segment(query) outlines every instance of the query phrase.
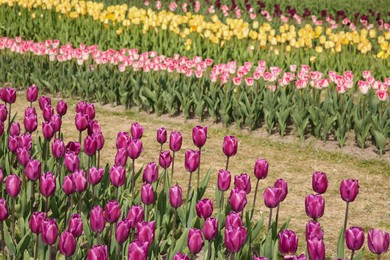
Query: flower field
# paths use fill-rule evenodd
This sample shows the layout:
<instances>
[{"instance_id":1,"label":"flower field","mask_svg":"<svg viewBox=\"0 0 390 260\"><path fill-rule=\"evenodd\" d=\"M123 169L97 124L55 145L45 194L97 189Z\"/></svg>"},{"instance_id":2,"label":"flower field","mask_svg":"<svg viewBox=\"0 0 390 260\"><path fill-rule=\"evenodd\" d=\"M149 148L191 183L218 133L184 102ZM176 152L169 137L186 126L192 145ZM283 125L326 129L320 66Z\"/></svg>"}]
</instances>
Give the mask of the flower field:
<instances>
[{"instance_id":1,"label":"flower field","mask_svg":"<svg viewBox=\"0 0 390 260\"><path fill-rule=\"evenodd\" d=\"M344 0L332 5L310 1L236 1L141 1L130 4L121 0L109 1L0 0L0 183L3 191L0 200L0 254L9 259L340 259L385 259L389 257L389 198L390 100L389 96L390 12L390 5L385 1L365 3L358 1L352 7ZM359 150L360 156L348 155L351 150ZM320 147L334 145L330 153Z\"/></svg>"}]
</instances>

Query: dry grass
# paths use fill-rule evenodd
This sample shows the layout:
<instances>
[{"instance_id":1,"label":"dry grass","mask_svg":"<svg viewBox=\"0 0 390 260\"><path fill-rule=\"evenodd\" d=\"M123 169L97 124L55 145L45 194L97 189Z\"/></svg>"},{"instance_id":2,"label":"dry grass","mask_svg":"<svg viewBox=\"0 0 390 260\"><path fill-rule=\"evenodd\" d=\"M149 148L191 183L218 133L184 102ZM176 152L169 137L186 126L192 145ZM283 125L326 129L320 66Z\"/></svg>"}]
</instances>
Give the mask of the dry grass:
<instances>
[{"instance_id":1,"label":"dry grass","mask_svg":"<svg viewBox=\"0 0 390 260\"><path fill-rule=\"evenodd\" d=\"M235 135L239 141L238 154L230 160L230 169L233 174L250 173L252 181L252 191L249 197L247 208L252 207L253 192L255 185L255 179L252 172L254 163L257 158L267 158L270 168L268 177L260 182L260 191L258 195L255 216L267 219L269 211L264 204L261 196L264 188L273 185L276 179L282 178L287 181L289 188L289 194L281 206L281 213L282 222L291 216L289 228L297 231L300 239L300 246L298 252L304 252L304 235L305 225L310 218L305 215L304 204L304 197L312 192L311 185L311 176L313 171L318 170L326 172L329 180L329 188L325 195L326 205L325 214L320 220L325 232L325 242L328 256L335 257L338 233L343 224L345 205L339 195L339 184L343 178L354 178L359 180L360 186L360 192L355 202L351 203L350 210L349 225L355 225L362 226L366 232L372 227L384 229L390 231L390 164L387 159L366 160L337 151L330 152L321 148L322 144L287 142L268 138L261 135L238 130L236 128L226 129L217 124L206 122L200 124L209 126L208 133L209 137L202 153L202 170L203 176L210 167L212 175L206 195L213 197L216 186L217 171L225 166L225 159L221 148L223 137L227 134ZM144 151L140 159L135 162L137 168L150 161L157 161L159 146L155 138L157 128L163 126L170 130L180 130L183 134L183 146L176 158L174 182L186 187L189 176L184 167L184 150L194 148L191 137L191 128L200 123L196 120L190 120L184 123L181 118L157 117L153 115L126 110L120 107L114 107L96 105L97 114L96 119L100 122L106 141L102 154L103 163L113 164L115 153L115 139L118 131L128 131L132 122L137 121L142 124L145 130L143 139ZM65 135L65 141L78 140L78 133L74 126L75 105L78 100L66 99L69 105L68 113L63 120L63 131ZM23 111L27 103L24 97L25 93L20 92L13 110L18 112L17 120L22 124ZM372 258L371 254L367 253L364 258ZM364 251L368 253L368 248L365 243ZM390 258L390 252L383 259ZM346 249L346 256L351 253ZM52 102L56 106L56 99ZM34 104L38 111L38 104Z\"/></svg>"}]
</instances>

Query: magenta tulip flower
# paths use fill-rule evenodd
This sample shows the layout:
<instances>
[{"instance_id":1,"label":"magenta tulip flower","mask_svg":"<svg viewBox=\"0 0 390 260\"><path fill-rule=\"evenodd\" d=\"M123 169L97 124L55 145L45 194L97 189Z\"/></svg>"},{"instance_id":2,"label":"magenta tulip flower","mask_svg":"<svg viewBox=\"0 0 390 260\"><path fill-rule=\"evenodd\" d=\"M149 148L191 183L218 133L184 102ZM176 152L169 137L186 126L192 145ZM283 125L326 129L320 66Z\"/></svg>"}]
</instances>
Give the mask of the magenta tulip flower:
<instances>
[{"instance_id":1,"label":"magenta tulip flower","mask_svg":"<svg viewBox=\"0 0 390 260\"><path fill-rule=\"evenodd\" d=\"M29 225L31 232L36 234L40 234L41 232L42 223L47 217L45 212L33 212L30 217L29 220Z\"/></svg>"},{"instance_id":2,"label":"magenta tulip flower","mask_svg":"<svg viewBox=\"0 0 390 260\"><path fill-rule=\"evenodd\" d=\"M163 145L167 140L167 132L165 128L163 127L162 127L157 130L157 138L156 138L158 143L161 145Z\"/></svg>"},{"instance_id":3,"label":"magenta tulip flower","mask_svg":"<svg viewBox=\"0 0 390 260\"><path fill-rule=\"evenodd\" d=\"M231 157L235 155L236 155L238 146L238 142L236 138L233 136L226 136L225 135L224 140L222 147L223 152L227 157Z\"/></svg>"},{"instance_id":4,"label":"magenta tulip flower","mask_svg":"<svg viewBox=\"0 0 390 260\"><path fill-rule=\"evenodd\" d=\"M195 151L196 150L187 150L185 154L185 168L191 173L195 171L199 167L200 159L199 150Z\"/></svg>"},{"instance_id":5,"label":"magenta tulip flower","mask_svg":"<svg viewBox=\"0 0 390 260\"><path fill-rule=\"evenodd\" d=\"M204 237L206 240L211 241L215 239L218 233L218 223L217 219L210 217L205 220L202 230Z\"/></svg>"},{"instance_id":6,"label":"magenta tulip flower","mask_svg":"<svg viewBox=\"0 0 390 260\"><path fill-rule=\"evenodd\" d=\"M50 105L51 105L51 100L50 98L45 96L40 96L42 97L39 97L38 101L40 109L43 110L45 106Z\"/></svg>"},{"instance_id":7,"label":"magenta tulip flower","mask_svg":"<svg viewBox=\"0 0 390 260\"><path fill-rule=\"evenodd\" d=\"M180 150L182 145L182 136L181 132L173 131L172 131L170 135L170 139L169 143L170 149L174 152L176 152Z\"/></svg>"},{"instance_id":8,"label":"magenta tulip flower","mask_svg":"<svg viewBox=\"0 0 390 260\"><path fill-rule=\"evenodd\" d=\"M87 182L85 175L85 172L82 170L76 170L72 175L72 179L75 185L75 191L79 193L80 193L84 192L87 188L88 183Z\"/></svg>"},{"instance_id":9,"label":"magenta tulip flower","mask_svg":"<svg viewBox=\"0 0 390 260\"><path fill-rule=\"evenodd\" d=\"M133 139L135 138L131 139L127 148L128 156L132 159L134 160L138 158L143 150L143 148L142 141L139 139Z\"/></svg>"},{"instance_id":10,"label":"magenta tulip flower","mask_svg":"<svg viewBox=\"0 0 390 260\"><path fill-rule=\"evenodd\" d=\"M60 139L55 139L52 143L52 154L54 158L59 159L63 157L64 157L65 153L65 146L64 142Z\"/></svg>"},{"instance_id":11,"label":"magenta tulip flower","mask_svg":"<svg viewBox=\"0 0 390 260\"><path fill-rule=\"evenodd\" d=\"M34 84L32 84L32 86L31 84L27 90L26 94L26 98L28 102L35 102L37 100L38 94L38 87Z\"/></svg>"},{"instance_id":12,"label":"magenta tulip flower","mask_svg":"<svg viewBox=\"0 0 390 260\"><path fill-rule=\"evenodd\" d=\"M198 147L199 148L203 147L207 139L207 127L197 126L195 126L192 130L192 137L194 145Z\"/></svg>"},{"instance_id":13,"label":"magenta tulip flower","mask_svg":"<svg viewBox=\"0 0 390 260\"><path fill-rule=\"evenodd\" d=\"M234 254L240 251L240 250L243 246L245 244L247 233L246 229L243 227L239 227L235 228L225 228L225 234L224 243L226 248L229 252Z\"/></svg>"},{"instance_id":14,"label":"magenta tulip flower","mask_svg":"<svg viewBox=\"0 0 390 260\"><path fill-rule=\"evenodd\" d=\"M127 214L127 217L125 218L129 219L131 227L131 228L135 228L137 224L138 223L144 220L144 211L141 205L134 205L132 206L131 206Z\"/></svg>"},{"instance_id":15,"label":"magenta tulip flower","mask_svg":"<svg viewBox=\"0 0 390 260\"><path fill-rule=\"evenodd\" d=\"M90 212L90 226L93 232L100 233L102 232L105 226L105 220L103 210L100 205L93 207Z\"/></svg>"},{"instance_id":16,"label":"magenta tulip flower","mask_svg":"<svg viewBox=\"0 0 390 260\"><path fill-rule=\"evenodd\" d=\"M344 179L346 180L342 180L340 187L340 194L342 199L347 202L353 202L356 198L359 192L359 187L358 180L350 179Z\"/></svg>"},{"instance_id":17,"label":"magenta tulip flower","mask_svg":"<svg viewBox=\"0 0 390 260\"><path fill-rule=\"evenodd\" d=\"M76 112L75 120L75 124L78 131L81 132L87 129L88 125L89 125L88 123L89 119L87 114L77 113Z\"/></svg>"},{"instance_id":18,"label":"magenta tulip flower","mask_svg":"<svg viewBox=\"0 0 390 260\"><path fill-rule=\"evenodd\" d=\"M313 239L307 240L307 248L309 256L311 260L324 260L325 258L325 245L322 239L315 238L311 238Z\"/></svg>"},{"instance_id":19,"label":"magenta tulip flower","mask_svg":"<svg viewBox=\"0 0 390 260\"><path fill-rule=\"evenodd\" d=\"M30 153L26 148L22 147L17 149L17 159L20 165L22 165L24 168L30 160Z\"/></svg>"},{"instance_id":20,"label":"magenta tulip flower","mask_svg":"<svg viewBox=\"0 0 390 260\"><path fill-rule=\"evenodd\" d=\"M67 104L64 100L60 100L57 104L56 108L56 112L62 117L63 116L67 113Z\"/></svg>"},{"instance_id":21,"label":"magenta tulip flower","mask_svg":"<svg viewBox=\"0 0 390 260\"><path fill-rule=\"evenodd\" d=\"M66 195L70 195L73 194L76 190L75 184L73 180L73 174L65 176L63 182L62 189Z\"/></svg>"},{"instance_id":22,"label":"magenta tulip flower","mask_svg":"<svg viewBox=\"0 0 390 260\"><path fill-rule=\"evenodd\" d=\"M131 139L128 133L126 132L118 132L116 142L116 148L118 149L122 148L127 149L129 142L130 144L130 139Z\"/></svg>"},{"instance_id":23,"label":"magenta tulip flower","mask_svg":"<svg viewBox=\"0 0 390 260\"><path fill-rule=\"evenodd\" d=\"M87 135L84 141L84 153L89 156L93 156L96 153L97 149L97 143L95 139L91 136Z\"/></svg>"},{"instance_id":24,"label":"magenta tulip flower","mask_svg":"<svg viewBox=\"0 0 390 260\"><path fill-rule=\"evenodd\" d=\"M4 198L0 198L0 221L3 221L7 219L9 214L8 212L7 203L5 199Z\"/></svg>"},{"instance_id":25,"label":"magenta tulip flower","mask_svg":"<svg viewBox=\"0 0 390 260\"><path fill-rule=\"evenodd\" d=\"M88 252L86 260L108 260L108 249L107 245L95 245L93 246L88 251Z\"/></svg>"},{"instance_id":26,"label":"magenta tulip flower","mask_svg":"<svg viewBox=\"0 0 390 260\"><path fill-rule=\"evenodd\" d=\"M310 240L314 238L321 239L323 239L324 233L319 222L316 222L312 220L310 220L306 226L306 240Z\"/></svg>"},{"instance_id":27,"label":"magenta tulip flower","mask_svg":"<svg viewBox=\"0 0 390 260\"><path fill-rule=\"evenodd\" d=\"M110 181L115 187L119 187L124 185L125 183L125 169L121 166L112 166L110 170L110 175L109 173Z\"/></svg>"},{"instance_id":28,"label":"magenta tulip flower","mask_svg":"<svg viewBox=\"0 0 390 260\"><path fill-rule=\"evenodd\" d=\"M279 250L282 255L287 256L293 255L296 253L298 246L298 238L294 231L290 230L284 230L278 234L279 240Z\"/></svg>"},{"instance_id":29,"label":"magenta tulip flower","mask_svg":"<svg viewBox=\"0 0 390 260\"><path fill-rule=\"evenodd\" d=\"M311 194L311 195L306 196L305 201L305 206L306 214L314 220L316 220L319 218L323 216L325 208L325 201L321 195L320 194L316 194L316 195Z\"/></svg>"},{"instance_id":30,"label":"magenta tulip flower","mask_svg":"<svg viewBox=\"0 0 390 260\"><path fill-rule=\"evenodd\" d=\"M14 198L15 197L17 197L20 191L21 187L21 182L20 177L14 174L11 174L7 176L6 181L6 191L8 195Z\"/></svg>"},{"instance_id":31,"label":"magenta tulip flower","mask_svg":"<svg viewBox=\"0 0 390 260\"><path fill-rule=\"evenodd\" d=\"M182 254L184 253L180 252L176 254L173 258L173 260L190 260L190 257L186 254Z\"/></svg>"},{"instance_id":32,"label":"magenta tulip flower","mask_svg":"<svg viewBox=\"0 0 390 260\"><path fill-rule=\"evenodd\" d=\"M328 187L328 181L326 173L317 171L316 170L313 174L312 179L312 187L315 192L319 194L321 194L325 193Z\"/></svg>"},{"instance_id":33,"label":"magenta tulip flower","mask_svg":"<svg viewBox=\"0 0 390 260\"><path fill-rule=\"evenodd\" d=\"M40 177L41 173L41 162L38 160L30 160L26 165L25 169L24 170L25 173L27 178L32 181L36 181Z\"/></svg>"},{"instance_id":34,"label":"magenta tulip flower","mask_svg":"<svg viewBox=\"0 0 390 260\"><path fill-rule=\"evenodd\" d=\"M88 179L89 183L93 185L97 185L101 180L104 174L104 170L103 168L99 168L93 167L89 169Z\"/></svg>"},{"instance_id":35,"label":"magenta tulip flower","mask_svg":"<svg viewBox=\"0 0 390 260\"><path fill-rule=\"evenodd\" d=\"M141 222L137 223L136 227L137 231L137 240L138 240L143 243L147 243L150 244L153 242L155 233L155 221L147 222L143 221L145 222Z\"/></svg>"},{"instance_id":36,"label":"magenta tulip flower","mask_svg":"<svg viewBox=\"0 0 390 260\"><path fill-rule=\"evenodd\" d=\"M236 212L240 212L243 210L247 203L246 192L242 190L236 189L232 189L230 195L229 199L229 203L231 207L232 210Z\"/></svg>"},{"instance_id":37,"label":"magenta tulip flower","mask_svg":"<svg viewBox=\"0 0 390 260\"><path fill-rule=\"evenodd\" d=\"M225 228L232 228L234 229L239 227L243 227L243 224L242 219L240 215L240 213L235 212L231 211L227 216L225 222Z\"/></svg>"},{"instance_id":38,"label":"magenta tulip flower","mask_svg":"<svg viewBox=\"0 0 390 260\"><path fill-rule=\"evenodd\" d=\"M81 143L79 142L70 142L65 146L66 150L66 153L75 153L73 154L78 155L81 149Z\"/></svg>"},{"instance_id":39,"label":"magenta tulip flower","mask_svg":"<svg viewBox=\"0 0 390 260\"><path fill-rule=\"evenodd\" d=\"M202 249L204 244L204 242L201 230L195 228L191 228L188 235L188 239L187 244L189 249L191 253L195 255L199 253Z\"/></svg>"},{"instance_id":40,"label":"magenta tulip flower","mask_svg":"<svg viewBox=\"0 0 390 260\"><path fill-rule=\"evenodd\" d=\"M172 162L172 155L171 157L170 152L171 151L167 150L160 153L159 161L159 165L163 168L165 169L169 168Z\"/></svg>"},{"instance_id":41,"label":"magenta tulip flower","mask_svg":"<svg viewBox=\"0 0 390 260\"><path fill-rule=\"evenodd\" d=\"M46 105L42 110L42 114L45 121L47 122L51 121L51 119L54 114L54 110L52 106L50 105Z\"/></svg>"},{"instance_id":42,"label":"magenta tulip flower","mask_svg":"<svg viewBox=\"0 0 390 260\"><path fill-rule=\"evenodd\" d=\"M117 222L121 214L120 209L120 204L115 200L108 200L106 206L105 205L104 216L105 220L110 223L114 223Z\"/></svg>"},{"instance_id":43,"label":"magenta tulip flower","mask_svg":"<svg viewBox=\"0 0 390 260\"><path fill-rule=\"evenodd\" d=\"M46 121L42 122L42 129L43 137L47 140L51 140L51 138L53 138L55 131L54 126L52 122L44 122Z\"/></svg>"},{"instance_id":44,"label":"magenta tulip flower","mask_svg":"<svg viewBox=\"0 0 390 260\"><path fill-rule=\"evenodd\" d=\"M170 204L173 208L177 209L178 208L182 205L182 189L179 185L175 185L171 187L169 191L169 198Z\"/></svg>"},{"instance_id":45,"label":"magenta tulip flower","mask_svg":"<svg viewBox=\"0 0 390 260\"><path fill-rule=\"evenodd\" d=\"M79 237L82 235L83 229L83 224L82 219L80 214L73 214L69 220L68 231L70 231L74 236L75 237Z\"/></svg>"},{"instance_id":46,"label":"magenta tulip flower","mask_svg":"<svg viewBox=\"0 0 390 260\"><path fill-rule=\"evenodd\" d=\"M358 250L363 246L364 240L364 232L362 228L360 227L350 227L350 228L346 230L344 236L347 247L352 251L354 251ZM352 260L353 256L353 254L351 257Z\"/></svg>"},{"instance_id":47,"label":"magenta tulip flower","mask_svg":"<svg viewBox=\"0 0 390 260\"><path fill-rule=\"evenodd\" d=\"M218 189L222 191L225 191L229 189L230 187L231 179L231 175L229 171L221 169L218 173Z\"/></svg>"},{"instance_id":48,"label":"magenta tulip flower","mask_svg":"<svg viewBox=\"0 0 390 260\"><path fill-rule=\"evenodd\" d=\"M8 115L8 111L6 105L2 104L0 104L0 120L1 122L5 122L5 119L6 121Z\"/></svg>"},{"instance_id":49,"label":"magenta tulip flower","mask_svg":"<svg viewBox=\"0 0 390 260\"><path fill-rule=\"evenodd\" d=\"M282 190L279 188L274 187L270 187L264 190L263 196L265 205L269 208L273 208L277 207L280 201Z\"/></svg>"},{"instance_id":50,"label":"magenta tulip flower","mask_svg":"<svg viewBox=\"0 0 390 260\"><path fill-rule=\"evenodd\" d=\"M142 243L142 242L138 240L134 240L129 246L128 253L128 259L146 260L147 258L149 243Z\"/></svg>"},{"instance_id":51,"label":"magenta tulip flower","mask_svg":"<svg viewBox=\"0 0 390 260\"><path fill-rule=\"evenodd\" d=\"M119 150L118 148L115 158L115 165L118 166L126 166L128 155L127 150L124 148L120 148Z\"/></svg>"},{"instance_id":52,"label":"magenta tulip flower","mask_svg":"<svg viewBox=\"0 0 390 260\"><path fill-rule=\"evenodd\" d=\"M118 244L122 244L128 239L130 232L130 220L129 220L126 218L121 221L118 221L116 228L115 237L118 243Z\"/></svg>"},{"instance_id":53,"label":"magenta tulip flower","mask_svg":"<svg viewBox=\"0 0 390 260\"><path fill-rule=\"evenodd\" d=\"M237 175L234 177L234 188L242 190L246 192L246 194L249 194L251 190L251 186L250 177L248 174L244 173Z\"/></svg>"},{"instance_id":54,"label":"magenta tulip flower","mask_svg":"<svg viewBox=\"0 0 390 260\"><path fill-rule=\"evenodd\" d=\"M264 159L257 159L255 163L254 170L254 174L257 179L265 179L267 177L268 173L268 162Z\"/></svg>"},{"instance_id":55,"label":"magenta tulip flower","mask_svg":"<svg viewBox=\"0 0 390 260\"><path fill-rule=\"evenodd\" d=\"M60 253L68 257L73 255L76 249L76 240L72 233L66 230L60 235L59 246Z\"/></svg>"},{"instance_id":56,"label":"magenta tulip flower","mask_svg":"<svg viewBox=\"0 0 390 260\"><path fill-rule=\"evenodd\" d=\"M372 228L368 233L368 244L369 250L373 253L378 255L379 256L382 254L386 253L388 250L390 241L390 237L389 233L381 230L377 230Z\"/></svg>"},{"instance_id":57,"label":"magenta tulip flower","mask_svg":"<svg viewBox=\"0 0 390 260\"><path fill-rule=\"evenodd\" d=\"M158 177L158 167L156 163L154 162L149 162L145 167L143 171L143 181L149 183L153 183L157 181Z\"/></svg>"},{"instance_id":58,"label":"magenta tulip flower","mask_svg":"<svg viewBox=\"0 0 390 260\"><path fill-rule=\"evenodd\" d=\"M41 237L44 244L48 245L52 245L56 242L58 235L58 228L57 223L55 219L45 219L42 221L41 228Z\"/></svg>"},{"instance_id":59,"label":"magenta tulip flower","mask_svg":"<svg viewBox=\"0 0 390 260\"><path fill-rule=\"evenodd\" d=\"M23 123L24 123L25 130L30 133L34 132L37 129L38 125L38 119L37 115L33 114L25 115Z\"/></svg>"},{"instance_id":60,"label":"magenta tulip flower","mask_svg":"<svg viewBox=\"0 0 390 260\"><path fill-rule=\"evenodd\" d=\"M132 138L139 139L141 139L143 134L143 127L137 122L133 122L135 123L132 123L130 130Z\"/></svg>"},{"instance_id":61,"label":"magenta tulip flower","mask_svg":"<svg viewBox=\"0 0 390 260\"><path fill-rule=\"evenodd\" d=\"M206 198L206 199L201 200L200 199L196 205L196 211L199 218L201 218L206 219L210 217L213 211L213 204L211 200Z\"/></svg>"},{"instance_id":62,"label":"magenta tulip flower","mask_svg":"<svg viewBox=\"0 0 390 260\"><path fill-rule=\"evenodd\" d=\"M148 205L153 204L154 202L154 192L152 184L146 183L142 186L141 191L141 200L143 204Z\"/></svg>"}]
</instances>

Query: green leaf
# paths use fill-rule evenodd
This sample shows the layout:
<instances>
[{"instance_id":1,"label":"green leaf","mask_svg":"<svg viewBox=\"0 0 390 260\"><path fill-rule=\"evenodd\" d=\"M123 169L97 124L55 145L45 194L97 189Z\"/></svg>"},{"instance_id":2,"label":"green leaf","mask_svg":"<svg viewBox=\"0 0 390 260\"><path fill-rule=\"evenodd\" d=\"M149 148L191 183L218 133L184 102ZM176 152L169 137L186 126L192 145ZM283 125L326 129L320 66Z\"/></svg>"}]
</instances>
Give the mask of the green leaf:
<instances>
[{"instance_id":1,"label":"green leaf","mask_svg":"<svg viewBox=\"0 0 390 260\"><path fill-rule=\"evenodd\" d=\"M172 251L170 251L168 259L172 259L174 255L182 250L185 245L186 244L189 230L189 229L184 228L186 229L184 231L178 240L176 241L175 246Z\"/></svg>"},{"instance_id":2,"label":"green leaf","mask_svg":"<svg viewBox=\"0 0 390 260\"><path fill-rule=\"evenodd\" d=\"M8 230L7 226L4 226L3 229L4 230L4 234L5 244L7 248L8 248L12 255L14 255L16 254L16 250L14 242ZM2 224L4 225L4 223Z\"/></svg>"},{"instance_id":3,"label":"green leaf","mask_svg":"<svg viewBox=\"0 0 390 260\"><path fill-rule=\"evenodd\" d=\"M30 235L31 233L30 228L29 230L22 238L19 242L16 248L17 256L22 257L23 252L28 251L27 249L29 245L33 245L32 244L30 240Z\"/></svg>"},{"instance_id":4,"label":"green leaf","mask_svg":"<svg viewBox=\"0 0 390 260\"><path fill-rule=\"evenodd\" d=\"M344 258L344 247L345 249L344 240L344 235L343 228L341 228L339 235L337 247L337 257L340 258Z\"/></svg>"}]
</instances>

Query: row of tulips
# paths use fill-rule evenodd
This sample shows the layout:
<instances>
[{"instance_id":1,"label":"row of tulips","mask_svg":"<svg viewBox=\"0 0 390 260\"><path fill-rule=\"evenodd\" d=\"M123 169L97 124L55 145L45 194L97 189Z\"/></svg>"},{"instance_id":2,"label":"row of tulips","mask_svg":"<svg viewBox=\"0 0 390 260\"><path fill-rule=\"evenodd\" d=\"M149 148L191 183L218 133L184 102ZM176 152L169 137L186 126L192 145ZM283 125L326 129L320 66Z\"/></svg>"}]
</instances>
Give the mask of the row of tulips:
<instances>
[{"instance_id":1,"label":"row of tulips","mask_svg":"<svg viewBox=\"0 0 390 260\"><path fill-rule=\"evenodd\" d=\"M277 259L279 253L288 259L325 259L324 233L319 222L324 213L325 201L322 195L328 189L328 178L324 172L313 172L312 185L315 194L308 195L305 199L306 214L313 219L306 225L307 257L304 253L296 257L298 238L294 231L287 229L288 222L278 226L279 208L288 195L288 184L282 179L278 179L273 186L265 189L263 193L264 205L270 209L268 230L259 245L254 241L262 230L263 216L253 219L259 182L268 177L268 161L259 158L255 163L253 173L257 181L252 208L246 209L248 195L251 191L250 175L245 173L234 176L234 186L230 192L228 203L224 203L224 192L231 188L231 175L228 164L238 152L238 140L233 136L225 136L221 149L226 158L226 165L219 172L215 199L203 198L208 185L210 170L200 184L201 152L207 141L207 127L195 126L192 132L192 140L195 148L186 151L184 164L189 176L186 204L183 200L181 184L173 185L175 154L181 151L183 139L181 132L171 131L169 138L169 150L163 150L168 138L167 130L163 128L157 130L156 140L160 145L159 167L153 162L147 164L143 170L135 171L135 162L143 152L142 144L143 128L139 123L132 123L129 132L119 132L116 141L117 152L113 166L99 167L99 151L104 147L104 138L92 104L82 101L76 104L75 127L79 134L79 142L69 142L66 146L62 140L67 133L61 132L61 119L67 114L67 103L62 100L58 102L55 113L49 97L41 96L38 100L38 87L30 86L26 93L27 100L30 104L26 109L24 124L26 132L21 134L20 124L10 119L12 105L16 100L16 91L11 88L1 89L1 98L5 103L2 107L1 127L7 125L7 130L2 132L1 149L1 183L5 178L5 192L0 200L1 245L2 253L26 258L31 257L53 259L57 255L56 247L63 256L92 259L113 259L128 255L128 259L142 259L164 257L171 259L189 259L202 251L207 252L207 259L223 258L238 259ZM358 180L346 179L340 183L340 196L346 203L345 225L341 230L337 257L344 258L344 238L353 260L355 252L361 249L364 239L364 233L360 227L351 227L347 229L349 204L355 200L359 192ZM368 248L379 257L388 251L390 236L386 231L371 229L368 234ZM37 99L42 113L42 132L44 143L40 141L37 131L37 117L28 120L35 108L33 104ZM191 181L194 172L198 175L197 185L192 188ZM254 256L252 247L259 247L260 257ZM39 179L39 194L35 193L34 183ZM213 201L218 203L218 212L214 213ZM28 240L35 240L35 250L32 245ZM272 212L276 207L276 214L274 222ZM137 181L142 173L143 184ZM78 198L78 205L74 205L73 198ZM208 249L202 249L207 239ZM133 159L131 164L127 164L127 158ZM83 141L82 134L88 132ZM171 168L171 176L166 172Z\"/></svg>"},{"instance_id":2,"label":"row of tulips","mask_svg":"<svg viewBox=\"0 0 390 260\"><path fill-rule=\"evenodd\" d=\"M60 37L56 27L65 28L72 37L83 35L85 39L89 39L100 44L103 39L106 48L117 47L111 37L122 38L124 43L134 43L138 46L145 46L152 45L152 47L144 50L160 48L160 52L168 53L170 46L183 46L182 50L183 54L187 51L196 55L201 55L203 50L207 48L208 55L213 54L217 57L229 56L223 59L238 59L245 53L248 45L253 49L267 49L276 52L275 56L282 52L289 52L300 50L307 54L307 48L313 49L314 56L322 52L331 53L348 53L354 55L358 53L365 57L367 53L372 53L378 58L387 59L390 52L388 39L390 35L388 23L383 25L383 30L374 29L370 24L367 28L359 29L349 20L345 20L346 29L337 29L337 23L333 21L331 27L313 24L291 25L287 22L283 24L272 24L256 20L250 23L245 22L241 19L227 19L225 23L216 16L212 16L211 21L205 21L205 17L197 14L180 15L165 11L156 12L125 5L104 7L102 3L84 2L60 3L48 1L39 5L34 2L4 1L0 2L1 12L9 15L2 15L4 24L10 24L10 28L7 28L7 35L11 36L9 30L31 37L44 34L44 38ZM157 43L153 45L144 35L146 34ZM247 47L237 50L237 43ZM19 24L13 24L14 20L19 20ZM319 23L314 16L315 23ZM104 31L103 35L97 31ZM110 27L116 28L107 30Z\"/></svg>"},{"instance_id":3,"label":"row of tulips","mask_svg":"<svg viewBox=\"0 0 390 260\"><path fill-rule=\"evenodd\" d=\"M139 54L137 49L128 49L101 51L95 46L82 45L77 49L68 44L61 46L59 40L40 42L24 41L20 38L13 39L1 38L0 49L6 50L0 59L11 67L3 67L1 73L3 82L9 81L21 86L34 83L40 86L44 86L52 93L60 91L70 96L75 94L103 103L122 104L128 107L134 106L159 115L166 113L173 115L181 111L186 118L196 115L201 121L207 113L214 121L222 121L225 126L235 121L239 126L254 129L264 125L270 134L276 131L283 136L289 128L294 127L298 136L303 140L309 132L317 138L329 140L329 135L333 135L341 147L346 143L348 131L354 130L356 143L363 149L369 137L380 153L384 151L388 141L386 137L390 132L390 116L388 78L380 81L369 71L363 71L361 79L357 78L350 70L339 74L330 70L327 76L307 65L297 66L292 64L287 70L274 66L267 67L266 61L258 61L257 66L248 61L242 65L232 62L212 66L213 59L197 57L192 59L177 55L169 57L152 52Z\"/></svg>"}]
</instances>

